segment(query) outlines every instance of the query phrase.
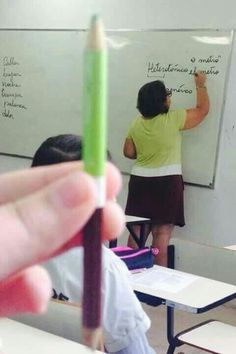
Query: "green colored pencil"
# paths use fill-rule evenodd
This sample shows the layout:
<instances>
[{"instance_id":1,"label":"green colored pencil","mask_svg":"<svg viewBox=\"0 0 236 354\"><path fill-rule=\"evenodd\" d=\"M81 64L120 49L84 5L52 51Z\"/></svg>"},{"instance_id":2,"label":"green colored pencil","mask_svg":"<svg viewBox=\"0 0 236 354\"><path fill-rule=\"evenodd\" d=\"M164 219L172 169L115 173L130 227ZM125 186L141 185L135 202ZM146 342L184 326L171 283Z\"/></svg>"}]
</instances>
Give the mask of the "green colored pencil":
<instances>
[{"instance_id":1,"label":"green colored pencil","mask_svg":"<svg viewBox=\"0 0 236 354\"><path fill-rule=\"evenodd\" d=\"M84 254L84 274L83 311L83 331L85 344L95 349L99 341L101 330L101 280L102 258L102 236L101 232L102 214L102 209L105 203L105 165L107 153L107 54L105 37L102 20L95 15L92 19L84 59L84 81L83 114L84 126L83 149L83 158L86 172L93 176L97 187L97 208L87 224L84 228L83 236Z\"/></svg>"}]
</instances>

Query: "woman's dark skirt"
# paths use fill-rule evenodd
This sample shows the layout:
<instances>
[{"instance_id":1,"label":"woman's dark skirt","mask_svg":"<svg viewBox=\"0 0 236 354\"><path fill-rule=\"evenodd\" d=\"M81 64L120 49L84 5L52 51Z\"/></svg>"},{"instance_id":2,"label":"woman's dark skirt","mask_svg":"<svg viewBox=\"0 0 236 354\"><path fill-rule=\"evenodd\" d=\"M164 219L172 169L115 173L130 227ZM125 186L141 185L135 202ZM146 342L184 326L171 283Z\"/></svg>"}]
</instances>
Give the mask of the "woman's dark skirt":
<instances>
[{"instance_id":1,"label":"woman's dark skirt","mask_svg":"<svg viewBox=\"0 0 236 354\"><path fill-rule=\"evenodd\" d=\"M171 224L181 226L185 226L183 194L184 187L183 180L181 175L174 175L158 177L143 177L131 175L129 183L129 188L127 202L125 212L128 215L150 218L154 224Z\"/></svg>"}]
</instances>

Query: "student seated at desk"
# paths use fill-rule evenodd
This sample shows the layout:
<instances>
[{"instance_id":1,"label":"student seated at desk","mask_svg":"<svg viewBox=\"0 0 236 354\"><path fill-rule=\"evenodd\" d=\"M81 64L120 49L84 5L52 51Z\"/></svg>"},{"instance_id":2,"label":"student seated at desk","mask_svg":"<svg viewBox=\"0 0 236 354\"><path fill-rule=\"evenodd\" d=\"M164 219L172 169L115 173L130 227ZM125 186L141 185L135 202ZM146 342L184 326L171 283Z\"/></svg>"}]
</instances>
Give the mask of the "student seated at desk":
<instances>
[{"instance_id":1,"label":"student seated at desk","mask_svg":"<svg viewBox=\"0 0 236 354\"><path fill-rule=\"evenodd\" d=\"M121 260L103 245L103 319L104 341L106 349L108 353L127 354L152 354L156 352L149 346L145 333L150 328L150 321L143 310L130 285L128 270ZM64 254L44 264L52 279L54 294L61 299L67 299L72 302L81 303L83 280L83 247L77 247ZM38 149L33 159L32 167L48 165L67 161L80 160L82 144L79 136L68 134L48 138Z\"/></svg>"},{"instance_id":2,"label":"student seated at desk","mask_svg":"<svg viewBox=\"0 0 236 354\"><path fill-rule=\"evenodd\" d=\"M52 293L52 287L49 275L39 264L74 247L82 245L82 228L96 208L96 190L92 178L82 170L83 164L75 161L70 163L12 172L0 175L0 238L1 242L0 253L0 316L5 317L27 312L38 314L46 311L48 303ZM115 198L120 188L121 181L120 174L114 166L107 164L106 169L106 182L107 194L102 223L104 240L109 240L120 234L124 222L123 213L116 203L109 201Z\"/></svg>"}]
</instances>

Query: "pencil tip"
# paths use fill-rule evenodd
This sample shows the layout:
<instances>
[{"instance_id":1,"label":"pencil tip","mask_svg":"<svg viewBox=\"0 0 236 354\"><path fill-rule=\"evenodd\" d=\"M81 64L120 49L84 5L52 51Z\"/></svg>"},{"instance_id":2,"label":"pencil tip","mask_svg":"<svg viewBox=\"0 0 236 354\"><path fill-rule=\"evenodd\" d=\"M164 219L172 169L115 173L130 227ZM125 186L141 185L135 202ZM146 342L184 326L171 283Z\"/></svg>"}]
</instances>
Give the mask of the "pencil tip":
<instances>
[{"instance_id":1,"label":"pencil tip","mask_svg":"<svg viewBox=\"0 0 236 354\"><path fill-rule=\"evenodd\" d=\"M91 19L91 24L93 24L97 22L100 18L101 17L97 14L94 14Z\"/></svg>"},{"instance_id":2,"label":"pencil tip","mask_svg":"<svg viewBox=\"0 0 236 354\"><path fill-rule=\"evenodd\" d=\"M100 16L98 15L94 15L91 20L90 29L88 36L87 49L100 50L105 50L106 46L106 40L103 22Z\"/></svg>"},{"instance_id":3,"label":"pencil tip","mask_svg":"<svg viewBox=\"0 0 236 354\"><path fill-rule=\"evenodd\" d=\"M87 327L83 328L83 332L84 344L92 349L93 351L96 350L101 342L102 335L102 331L101 328L94 328L96 329L86 328Z\"/></svg>"}]
</instances>

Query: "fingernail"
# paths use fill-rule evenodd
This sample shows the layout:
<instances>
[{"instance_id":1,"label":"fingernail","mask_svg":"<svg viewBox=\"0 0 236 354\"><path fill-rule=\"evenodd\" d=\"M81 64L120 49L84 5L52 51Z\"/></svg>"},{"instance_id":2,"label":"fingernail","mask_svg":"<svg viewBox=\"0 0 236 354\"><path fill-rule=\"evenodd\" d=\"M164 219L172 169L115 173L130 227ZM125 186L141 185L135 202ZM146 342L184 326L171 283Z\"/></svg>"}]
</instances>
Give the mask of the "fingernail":
<instances>
[{"instance_id":1,"label":"fingernail","mask_svg":"<svg viewBox=\"0 0 236 354\"><path fill-rule=\"evenodd\" d=\"M76 172L70 175L65 177L57 183L57 185L53 188L51 196L54 202L61 205L63 207L70 208L74 208L78 207L80 203L82 203L88 199L92 198L92 194L96 194L94 193L95 187L92 178L86 174L80 171L81 172Z\"/></svg>"}]
</instances>

